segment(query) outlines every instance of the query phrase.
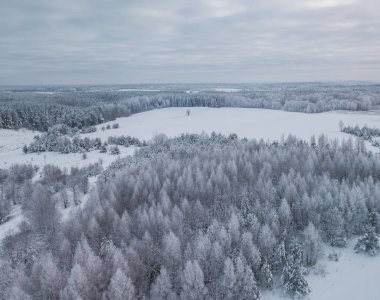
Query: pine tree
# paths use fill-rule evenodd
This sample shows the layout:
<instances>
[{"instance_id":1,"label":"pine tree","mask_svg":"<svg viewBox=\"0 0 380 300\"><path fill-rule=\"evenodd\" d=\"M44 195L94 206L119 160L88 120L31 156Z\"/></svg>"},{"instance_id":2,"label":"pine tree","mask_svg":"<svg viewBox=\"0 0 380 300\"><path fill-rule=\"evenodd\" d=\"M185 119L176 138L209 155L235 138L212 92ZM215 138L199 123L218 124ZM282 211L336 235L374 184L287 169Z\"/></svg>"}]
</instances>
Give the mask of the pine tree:
<instances>
[{"instance_id":1,"label":"pine tree","mask_svg":"<svg viewBox=\"0 0 380 300\"><path fill-rule=\"evenodd\" d=\"M222 274L220 285L218 290L219 290L220 299L234 299L236 290L236 278L233 263L231 259L227 257L224 263L223 276Z\"/></svg>"},{"instance_id":2,"label":"pine tree","mask_svg":"<svg viewBox=\"0 0 380 300\"><path fill-rule=\"evenodd\" d=\"M202 270L197 261L187 261L187 262L183 271L182 280L182 284L181 299L185 300L198 299L205 299L207 293L207 289L204 283L204 275Z\"/></svg>"},{"instance_id":3,"label":"pine tree","mask_svg":"<svg viewBox=\"0 0 380 300\"><path fill-rule=\"evenodd\" d=\"M359 239L357 243L354 248L355 252L359 252L364 251L362 252L367 252L372 256L376 255L378 252L380 247L378 238L376 235L374 227L368 224L365 228L365 232Z\"/></svg>"},{"instance_id":4,"label":"pine tree","mask_svg":"<svg viewBox=\"0 0 380 300\"><path fill-rule=\"evenodd\" d=\"M239 256L236 260L235 272L236 278L236 299L242 299L240 300L251 299L259 299L260 295L256 282L254 275L250 267L245 263L243 261Z\"/></svg>"},{"instance_id":5,"label":"pine tree","mask_svg":"<svg viewBox=\"0 0 380 300\"><path fill-rule=\"evenodd\" d=\"M305 229L303 232L303 243L304 260L306 265L311 266L316 264L318 257L320 254L321 240L318 232L313 224L314 223L309 223L309 224Z\"/></svg>"},{"instance_id":6,"label":"pine tree","mask_svg":"<svg viewBox=\"0 0 380 300\"><path fill-rule=\"evenodd\" d=\"M260 281L260 285L265 288L268 288L272 287L273 281L273 275L271 269L271 267L267 260L265 259L260 271L259 277Z\"/></svg>"},{"instance_id":7,"label":"pine tree","mask_svg":"<svg viewBox=\"0 0 380 300\"><path fill-rule=\"evenodd\" d=\"M272 258L272 266L275 272L280 272L283 268L285 264L286 258L286 253L285 242L283 241L282 240L275 250L274 254Z\"/></svg>"},{"instance_id":8,"label":"pine tree","mask_svg":"<svg viewBox=\"0 0 380 300\"><path fill-rule=\"evenodd\" d=\"M11 290L10 291L8 299L11 300L32 300L32 297L23 291L23 290L16 286L13 286Z\"/></svg>"},{"instance_id":9,"label":"pine tree","mask_svg":"<svg viewBox=\"0 0 380 300\"><path fill-rule=\"evenodd\" d=\"M60 300L79 299L86 299L90 298L91 292L91 287L89 283L89 280L84 269L78 264L75 264L71 271L70 275L67 281L66 287L61 291L60 296Z\"/></svg>"},{"instance_id":10,"label":"pine tree","mask_svg":"<svg viewBox=\"0 0 380 300\"><path fill-rule=\"evenodd\" d=\"M294 244L290 246L288 257L287 255L286 260L285 266L283 270L281 278L284 286L286 290L292 294L296 298L300 298L307 294L311 291L309 287L307 282L303 276L302 271L301 259L302 257L302 248L298 244Z\"/></svg>"},{"instance_id":11,"label":"pine tree","mask_svg":"<svg viewBox=\"0 0 380 300\"><path fill-rule=\"evenodd\" d=\"M131 300L135 299L135 289L130 278L125 275L120 269L117 269L116 273L112 276L111 281L109 285L107 293L107 298L105 299L116 300Z\"/></svg>"},{"instance_id":12,"label":"pine tree","mask_svg":"<svg viewBox=\"0 0 380 300\"><path fill-rule=\"evenodd\" d=\"M160 271L160 273L153 284L151 290L151 299L154 300L173 300L177 298L175 293L173 292L171 280L169 275L167 271L163 266Z\"/></svg>"}]
</instances>

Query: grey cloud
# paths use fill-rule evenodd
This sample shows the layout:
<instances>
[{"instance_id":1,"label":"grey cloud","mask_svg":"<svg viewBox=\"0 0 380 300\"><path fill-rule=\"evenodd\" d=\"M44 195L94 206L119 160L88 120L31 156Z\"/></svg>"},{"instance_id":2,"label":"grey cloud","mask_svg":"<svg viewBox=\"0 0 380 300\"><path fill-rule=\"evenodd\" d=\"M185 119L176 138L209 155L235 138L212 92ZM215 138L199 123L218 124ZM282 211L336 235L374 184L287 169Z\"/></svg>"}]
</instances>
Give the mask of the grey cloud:
<instances>
[{"instance_id":1,"label":"grey cloud","mask_svg":"<svg viewBox=\"0 0 380 300\"><path fill-rule=\"evenodd\" d=\"M181 82L206 82L330 80L379 80L380 68L380 2L373 0L362 1L356 0L210 0L143 0L109 1L95 0L59 1L37 0L5 0L0 11L0 84L96 83Z\"/></svg>"}]
</instances>

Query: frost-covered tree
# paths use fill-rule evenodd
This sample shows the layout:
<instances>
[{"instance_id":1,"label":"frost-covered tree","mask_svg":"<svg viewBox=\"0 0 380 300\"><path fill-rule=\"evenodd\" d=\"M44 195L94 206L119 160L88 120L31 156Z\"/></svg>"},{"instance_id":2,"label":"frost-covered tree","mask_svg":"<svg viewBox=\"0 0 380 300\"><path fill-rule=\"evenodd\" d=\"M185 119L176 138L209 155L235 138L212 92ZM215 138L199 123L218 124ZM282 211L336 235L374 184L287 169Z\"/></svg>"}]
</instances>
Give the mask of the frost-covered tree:
<instances>
[{"instance_id":1,"label":"frost-covered tree","mask_svg":"<svg viewBox=\"0 0 380 300\"><path fill-rule=\"evenodd\" d=\"M254 275L250 267L245 263L243 261L240 257L237 257L235 265L236 287L237 292L236 293L236 299L259 299L260 295Z\"/></svg>"},{"instance_id":2,"label":"frost-covered tree","mask_svg":"<svg viewBox=\"0 0 380 300\"><path fill-rule=\"evenodd\" d=\"M273 276L272 272L271 267L267 260L265 259L260 270L259 277L259 282L262 287L267 288L271 288L273 284Z\"/></svg>"},{"instance_id":3,"label":"frost-covered tree","mask_svg":"<svg viewBox=\"0 0 380 300\"><path fill-rule=\"evenodd\" d=\"M61 291L60 295L60 299L64 300L75 299L88 299L92 296L91 289L91 285L89 284L89 280L85 271L79 264L75 264L71 270L70 275L67 281L65 288Z\"/></svg>"},{"instance_id":4,"label":"frost-covered tree","mask_svg":"<svg viewBox=\"0 0 380 300\"><path fill-rule=\"evenodd\" d=\"M134 300L136 297L135 293L135 289L132 283L130 278L119 269L117 269L117 270L112 277L106 293L106 299L119 300Z\"/></svg>"},{"instance_id":5,"label":"frost-covered tree","mask_svg":"<svg viewBox=\"0 0 380 300\"><path fill-rule=\"evenodd\" d=\"M207 294L207 289L204 283L204 277L203 272L197 261L187 261L184 268L182 276L182 280L181 299L185 300L196 299L205 299Z\"/></svg>"},{"instance_id":6,"label":"frost-covered tree","mask_svg":"<svg viewBox=\"0 0 380 300\"><path fill-rule=\"evenodd\" d=\"M151 289L150 296L152 300L173 300L177 299L177 295L174 293L171 281L169 274L163 266L160 271L160 273L155 280L153 284Z\"/></svg>"},{"instance_id":7,"label":"frost-covered tree","mask_svg":"<svg viewBox=\"0 0 380 300\"><path fill-rule=\"evenodd\" d=\"M302 244L303 250L304 261L306 265L310 266L315 265L317 261L319 256L321 253L321 242L322 242L318 232L312 222L308 225L303 232L303 236L304 236Z\"/></svg>"},{"instance_id":8,"label":"frost-covered tree","mask_svg":"<svg viewBox=\"0 0 380 300\"><path fill-rule=\"evenodd\" d=\"M234 299L236 296L238 291L236 289L236 283L237 285L236 279L233 261L229 258L226 258L224 265L223 273L221 277L218 292L219 292L218 297L221 299Z\"/></svg>"},{"instance_id":9,"label":"frost-covered tree","mask_svg":"<svg viewBox=\"0 0 380 300\"><path fill-rule=\"evenodd\" d=\"M376 234L374 227L370 225L365 226L365 231L363 235L359 237L357 244L355 246L355 252L362 252L360 251L366 252L370 255L372 256L376 255L379 251L380 247L379 242L379 240Z\"/></svg>"},{"instance_id":10,"label":"frost-covered tree","mask_svg":"<svg viewBox=\"0 0 380 300\"><path fill-rule=\"evenodd\" d=\"M289 252L287 256L285 264L281 277L284 288L296 298L300 298L307 294L311 292L307 282L302 273L303 269L301 264L302 254L302 249L300 245L296 244L291 244Z\"/></svg>"}]
</instances>

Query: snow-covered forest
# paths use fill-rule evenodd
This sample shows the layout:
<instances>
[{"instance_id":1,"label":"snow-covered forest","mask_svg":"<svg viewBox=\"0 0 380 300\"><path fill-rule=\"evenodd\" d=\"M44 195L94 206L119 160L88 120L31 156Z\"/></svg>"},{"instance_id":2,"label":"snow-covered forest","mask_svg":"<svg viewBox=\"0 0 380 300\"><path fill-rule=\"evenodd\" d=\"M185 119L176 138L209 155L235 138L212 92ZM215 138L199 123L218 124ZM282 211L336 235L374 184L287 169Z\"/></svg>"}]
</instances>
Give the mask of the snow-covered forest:
<instances>
[{"instance_id":1,"label":"snow-covered forest","mask_svg":"<svg viewBox=\"0 0 380 300\"><path fill-rule=\"evenodd\" d=\"M45 166L38 179L32 178L37 170L26 166L17 166L1 172L2 206L21 205L26 219L14 234L6 236L2 241L0 288L2 299L257 299L264 290L282 286L290 295L301 296L310 292L304 271L319 261L323 243L344 248L348 239L358 235L363 235L356 249L375 254L378 248L376 235L380 230L380 159L365 150L363 142L349 140L339 143L322 136L307 142L291 137L272 143L215 134L209 135L185 135L172 139L161 134L133 156L117 161L104 172L97 166L66 172L52 166ZM101 173L94 189L89 190L88 177Z\"/></svg>"},{"instance_id":2,"label":"snow-covered forest","mask_svg":"<svg viewBox=\"0 0 380 300\"><path fill-rule=\"evenodd\" d=\"M0 128L25 128L42 131L47 131L52 125L63 124L73 128L81 128L91 126L120 117L158 108L203 106L208 107L238 107L261 108L299 112L314 113L333 110L369 110L380 104L380 86L376 84L273 84L269 85L244 86L233 92L226 92L222 89L210 89L205 86L189 86L190 90L185 90L179 86L165 86L162 90L148 91L123 91L123 89L82 89L78 90L53 88L42 90L38 89L17 89L0 91Z\"/></svg>"},{"instance_id":3,"label":"snow-covered forest","mask_svg":"<svg viewBox=\"0 0 380 300\"><path fill-rule=\"evenodd\" d=\"M366 148L376 151L378 134L376 115L379 103L380 87L374 84L353 85L315 84L274 85L240 86L233 90L196 86L160 86L153 90L120 91L114 87L95 91L91 89L47 88L43 91L17 89L1 92L0 118L5 138L18 134L21 140L9 145L3 140L0 149L9 160L0 171L0 299L258 299L280 291L282 296L296 298L313 295L312 284L323 261L340 261L335 249L348 249L358 256L376 256L379 250L380 218L380 157ZM287 128L296 135L280 135L280 131L263 129L279 119L294 124ZM321 132L329 135L312 136L310 130L293 131L306 122L313 123L309 128L323 124ZM220 131L213 132L204 124L215 121ZM77 154L81 163L64 163L59 160L70 161ZM269 111L257 108L294 111L303 113ZM350 110L345 112L321 113L330 110ZM247 133L248 139L235 133ZM47 153L52 159L46 162ZM164 108L159 111L144 112Z\"/></svg>"}]
</instances>

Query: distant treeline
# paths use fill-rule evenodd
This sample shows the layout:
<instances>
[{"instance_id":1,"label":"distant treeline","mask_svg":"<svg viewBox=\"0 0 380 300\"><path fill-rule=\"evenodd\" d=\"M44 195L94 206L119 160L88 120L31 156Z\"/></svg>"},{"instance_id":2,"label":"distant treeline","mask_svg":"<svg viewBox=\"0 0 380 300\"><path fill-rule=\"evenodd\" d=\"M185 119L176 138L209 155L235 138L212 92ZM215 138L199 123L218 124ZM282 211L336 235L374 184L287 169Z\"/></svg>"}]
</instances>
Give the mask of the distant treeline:
<instances>
[{"instance_id":1,"label":"distant treeline","mask_svg":"<svg viewBox=\"0 0 380 300\"><path fill-rule=\"evenodd\" d=\"M72 92L68 91L49 94L40 94L32 91L14 92L0 92L0 128L10 128L15 129L23 127L35 130L46 131L55 124L64 124L73 128L81 128L95 125L107 121L152 109L170 107L192 107L196 106L213 107L237 107L260 108L312 113L334 110L369 110L380 103L380 85L341 85L337 86L331 85L306 85L301 84L293 86L279 85L274 85L264 90L252 90L233 93L226 93L207 91L188 93L181 91L149 92L132 92L122 93L113 91L99 92Z\"/></svg>"}]
</instances>

